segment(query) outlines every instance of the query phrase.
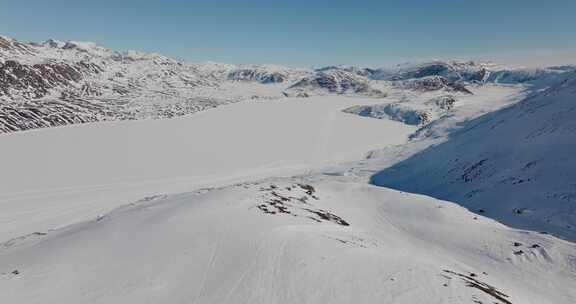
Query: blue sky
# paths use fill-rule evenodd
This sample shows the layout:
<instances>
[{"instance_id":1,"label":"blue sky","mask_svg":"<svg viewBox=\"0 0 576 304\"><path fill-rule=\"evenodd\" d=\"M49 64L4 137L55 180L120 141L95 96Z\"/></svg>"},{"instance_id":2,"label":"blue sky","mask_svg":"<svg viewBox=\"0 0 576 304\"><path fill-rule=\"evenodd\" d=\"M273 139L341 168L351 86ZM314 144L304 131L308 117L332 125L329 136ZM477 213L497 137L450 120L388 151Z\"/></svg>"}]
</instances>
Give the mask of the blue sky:
<instances>
[{"instance_id":1,"label":"blue sky","mask_svg":"<svg viewBox=\"0 0 576 304\"><path fill-rule=\"evenodd\" d=\"M48 38L93 41L107 47L119 50L133 49L158 52L169 56L196 61L217 61L235 63L273 63L296 66L339 64L384 65L420 58L450 58L501 57L511 59L576 54L576 0L499 0L460 0L393 1L341 0L294 0L290 1L236 0L189 1L179 0L101 0L97 1L63 0L0 0L0 33L25 41L42 41Z\"/></svg>"}]
</instances>

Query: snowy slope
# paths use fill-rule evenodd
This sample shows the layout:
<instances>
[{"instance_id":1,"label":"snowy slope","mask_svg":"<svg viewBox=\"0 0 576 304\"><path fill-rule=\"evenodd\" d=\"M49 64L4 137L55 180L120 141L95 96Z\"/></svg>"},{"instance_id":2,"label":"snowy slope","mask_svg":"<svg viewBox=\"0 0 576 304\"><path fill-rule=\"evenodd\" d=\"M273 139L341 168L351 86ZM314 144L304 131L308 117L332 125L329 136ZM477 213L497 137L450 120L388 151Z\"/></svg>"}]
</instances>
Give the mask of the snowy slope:
<instances>
[{"instance_id":1,"label":"snowy slope","mask_svg":"<svg viewBox=\"0 0 576 304\"><path fill-rule=\"evenodd\" d=\"M576 298L575 280L574 245L545 235L512 230L490 219L475 216L456 204L362 184L324 181L310 184L299 178L252 183L244 183L217 189L206 189L186 194L151 197L125 206L93 220L3 244L0 249L0 301L4 303L349 303L499 303L547 304L573 303Z\"/></svg>"},{"instance_id":2,"label":"snowy slope","mask_svg":"<svg viewBox=\"0 0 576 304\"><path fill-rule=\"evenodd\" d=\"M458 202L476 212L485 214L512 226L550 232L572 240L576 239L576 189L574 184L576 164L573 157L576 153L576 126L574 119L576 104L576 73L565 80L510 107L468 122L458 131L452 134L447 142L429 149L374 176L373 182L380 185L433 196L439 198Z\"/></svg>"},{"instance_id":3,"label":"snowy slope","mask_svg":"<svg viewBox=\"0 0 576 304\"><path fill-rule=\"evenodd\" d=\"M388 94L381 104L371 104L355 106L345 109L345 112L371 118L396 120L411 125L419 126L420 130L412 136L417 136L421 133L446 131L446 127L437 126L447 120L454 120L460 122L478 115L496 110L500 107L514 102L519 99L514 95L525 96L530 87L519 85L488 84L478 85L468 85L466 93L443 89L430 91L414 90L405 90L392 84L385 89ZM464 110L469 113L460 113Z\"/></svg>"}]
</instances>

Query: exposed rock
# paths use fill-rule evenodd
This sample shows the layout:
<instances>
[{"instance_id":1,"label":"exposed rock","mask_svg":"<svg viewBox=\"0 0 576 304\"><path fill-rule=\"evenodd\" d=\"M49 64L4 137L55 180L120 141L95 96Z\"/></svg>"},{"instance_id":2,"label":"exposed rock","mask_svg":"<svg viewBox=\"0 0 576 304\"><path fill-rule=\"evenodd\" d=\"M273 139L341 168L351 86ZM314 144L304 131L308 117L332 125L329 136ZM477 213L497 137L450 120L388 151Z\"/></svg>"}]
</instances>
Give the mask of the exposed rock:
<instances>
[{"instance_id":1,"label":"exposed rock","mask_svg":"<svg viewBox=\"0 0 576 304\"><path fill-rule=\"evenodd\" d=\"M457 101L455 97L450 95L444 95L446 96L442 96L435 98L434 98L430 101L432 102L439 108L446 111L449 111L453 109Z\"/></svg>"},{"instance_id":2,"label":"exposed rock","mask_svg":"<svg viewBox=\"0 0 576 304\"><path fill-rule=\"evenodd\" d=\"M246 68L231 71L228 75L228 80L239 81L255 81L266 84L269 83L280 83L284 82L288 80L288 74L280 71L270 71L265 69L261 69L251 68L253 69Z\"/></svg>"},{"instance_id":3,"label":"exposed rock","mask_svg":"<svg viewBox=\"0 0 576 304\"><path fill-rule=\"evenodd\" d=\"M399 82L399 86L409 89L423 91L431 91L444 90L452 92L457 92L469 94L473 93L467 89L463 83L457 82L453 82L449 81L446 77L440 76L425 76L427 77L412 79L408 80Z\"/></svg>"},{"instance_id":4,"label":"exposed rock","mask_svg":"<svg viewBox=\"0 0 576 304\"><path fill-rule=\"evenodd\" d=\"M410 106L399 103L393 104L376 105L364 106L354 106L344 110L344 112L355 114L366 117L381 119L389 119L399 121L411 125L424 125L430 122L430 114L422 110L411 108Z\"/></svg>"},{"instance_id":5,"label":"exposed rock","mask_svg":"<svg viewBox=\"0 0 576 304\"><path fill-rule=\"evenodd\" d=\"M313 76L307 77L299 81L286 90L287 94L290 96L295 96L303 92L315 92L319 94L325 93L338 94L358 94L367 96L384 97L384 93L372 87L368 79L364 77L351 72L335 69L329 69L331 70L322 71L315 73Z\"/></svg>"},{"instance_id":6,"label":"exposed rock","mask_svg":"<svg viewBox=\"0 0 576 304\"><path fill-rule=\"evenodd\" d=\"M398 67L398 71L391 77L394 80L402 80L435 76L439 76L445 78L451 82L463 81L468 82L485 82L489 76L490 72L486 64L479 64L474 62L440 61L434 61L411 65L406 65Z\"/></svg>"}]
</instances>

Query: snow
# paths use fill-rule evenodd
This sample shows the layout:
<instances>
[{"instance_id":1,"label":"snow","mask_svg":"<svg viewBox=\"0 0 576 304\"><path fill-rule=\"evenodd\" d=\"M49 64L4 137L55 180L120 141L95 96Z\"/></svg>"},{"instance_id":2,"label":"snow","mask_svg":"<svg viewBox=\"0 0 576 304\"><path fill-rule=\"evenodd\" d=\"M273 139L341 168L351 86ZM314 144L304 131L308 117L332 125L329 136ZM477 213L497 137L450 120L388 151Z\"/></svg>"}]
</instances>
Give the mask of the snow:
<instances>
[{"instance_id":1,"label":"snow","mask_svg":"<svg viewBox=\"0 0 576 304\"><path fill-rule=\"evenodd\" d=\"M459 123L496 110L500 108L514 103L526 97L527 87L520 85L501 85L485 84L477 86L473 85L469 87L473 94L447 92L443 90L428 92L413 91L400 89L390 86L382 88L387 92L387 98L381 100L385 103L355 106L345 109L345 112L362 116L380 119L389 119L399 121L411 125L419 125L421 128L411 136L420 136L423 132L426 137L445 138L446 133L456 128ZM446 100L453 101L453 104L446 104ZM430 134L432 132L437 134Z\"/></svg>"},{"instance_id":2,"label":"snow","mask_svg":"<svg viewBox=\"0 0 576 304\"><path fill-rule=\"evenodd\" d=\"M458 131L452 133L447 142L429 149L376 175L372 180L377 184L406 191L425 194L459 203L475 211L479 210L511 226L527 229L549 232L571 240L576 240L576 194L573 156L576 152L576 126L574 122L576 89L576 73L571 79L544 91L536 94L512 106L463 123Z\"/></svg>"},{"instance_id":3,"label":"snow","mask_svg":"<svg viewBox=\"0 0 576 304\"><path fill-rule=\"evenodd\" d=\"M75 222L86 217L105 212L111 208L152 194L190 191L196 187L256 177L260 175L289 173L346 160L360 159L369 150L403 143L415 129L397 122L365 119L339 111L351 105L379 102L372 99L351 99L335 97L316 97L304 99L287 99L263 102L253 101L225 106L178 119L113 122L44 129L3 135L0 139L1 160L0 165L7 174L0 175L0 199L3 211L0 215L0 241L36 231L43 231Z\"/></svg>"},{"instance_id":4,"label":"snow","mask_svg":"<svg viewBox=\"0 0 576 304\"><path fill-rule=\"evenodd\" d=\"M0 59L17 59L23 64L54 62L98 62L101 66L82 65L90 94L56 102L49 115L62 115L65 108L75 113L88 106L88 118L95 113L110 113L110 118L143 120L93 123L3 134L0 142L0 303L491 303L576 304L576 246L573 242L574 210L574 99L576 78L561 82L575 67L512 71L470 62L434 62L400 66L395 70L348 67L302 70L270 66L183 63L157 54L109 51L92 43L49 41L43 44L24 44L0 37ZM440 75L451 81L463 81L471 95L443 85L423 89L403 87L403 83ZM26 113L35 113L63 88L51 87L46 99L26 100L26 109L9 118L10 123L31 123ZM327 95L304 98L284 98L296 82L296 96ZM144 120L148 118L176 117L170 120Z\"/></svg>"},{"instance_id":5,"label":"snow","mask_svg":"<svg viewBox=\"0 0 576 304\"><path fill-rule=\"evenodd\" d=\"M170 196L151 198L126 206L95 220L83 222L55 231L15 242L0 252L1 301L9 303L159 303L460 303L471 303L475 300L487 303L570 303L576 296L573 286L574 266L569 254L576 249L574 245L548 236L512 230L489 219L477 218L457 205L425 197L362 184L324 181L315 182L312 196L299 186L301 179L283 179L257 183L243 183L233 186ZM286 197L287 213L266 214L256 207L272 197ZM311 213L300 215L303 209L319 210L342 217L349 226L322 219ZM472 280L495 287L505 302L468 284ZM292 198L309 197L305 203ZM521 249L524 254L513 254Z\"/></svg>"},{"instance_id":6,"label":"snow","mask_svg":"<svg viewBox=\"0 0 576 304\"><path fill-rule=\"evenodd\" d=\"M0 245L0 302L13 303L339 303L497 303L570 304L576 299L575 244L536 232L516 230L450 202L367 184L367 177L391 157L402 157L402 147L414 153L443 138L407 141L416 127L390 120L365 118L340 111L355 105L378 105L383 99L326 96L268 101L246 101L175 119L98 123L18 132L0 136L1 166L10 175L0 175L1 240ZM487 87L454 109L453 115L434 121L441 135L461 121L512 102L522 94L519 87ZM367 150L385 149L359 162Z\"/></svg>"}]
</instances>

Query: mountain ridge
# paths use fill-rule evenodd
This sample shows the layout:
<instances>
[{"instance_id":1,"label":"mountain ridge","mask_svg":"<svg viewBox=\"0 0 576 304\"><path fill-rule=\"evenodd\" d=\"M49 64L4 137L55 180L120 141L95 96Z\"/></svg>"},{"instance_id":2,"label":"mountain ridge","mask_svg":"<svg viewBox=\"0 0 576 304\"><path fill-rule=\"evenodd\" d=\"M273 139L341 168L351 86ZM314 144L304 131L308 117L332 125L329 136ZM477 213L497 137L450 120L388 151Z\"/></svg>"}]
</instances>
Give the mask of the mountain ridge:
<instances>
[{"instance_id":1,"label":"mountain ridge","mask_svg":"<svg viewBox=\"0 0 576 304\"><path fill-rule=\"evenodd\" d=\"M391 69L348 66L332 66L315 69L300 69L269 65L235 65L220 63L191 63L170 58L159 54L134 51L112 51L92 42L48 40L38 43L24 43L5 36L0 36L0 133L12 132L37 128L100 121L172 118L243 100L262 100L319 95L342 95L383 98L398 91L441 91L469 94L468 86L487 83L522 84L543 88L555 82L559 75L576 68L570 66L535 70L518 70L500 69L492 64L460 61L430 61L413 64L403 64Z\"/></svg>"}]
</instances>

